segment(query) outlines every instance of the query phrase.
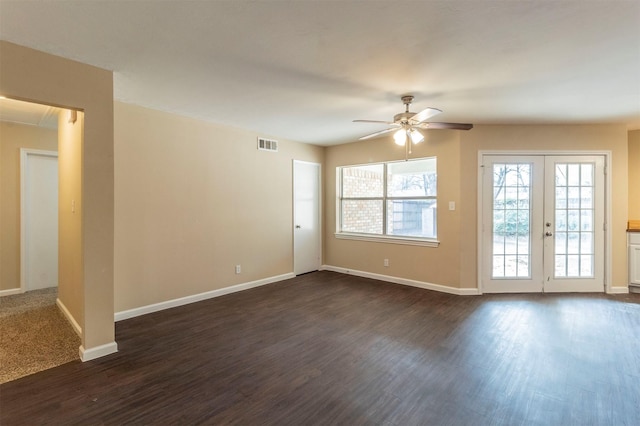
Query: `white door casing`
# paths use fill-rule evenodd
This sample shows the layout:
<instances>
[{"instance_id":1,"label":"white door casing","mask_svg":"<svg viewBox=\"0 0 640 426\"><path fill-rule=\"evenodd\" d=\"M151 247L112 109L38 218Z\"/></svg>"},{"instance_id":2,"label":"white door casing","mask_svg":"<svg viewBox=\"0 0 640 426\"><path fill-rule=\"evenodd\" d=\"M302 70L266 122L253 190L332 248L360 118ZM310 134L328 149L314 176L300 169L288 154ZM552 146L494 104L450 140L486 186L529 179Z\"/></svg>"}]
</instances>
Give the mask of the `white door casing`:
<instances>
[{"instance_id":1,"label":"white door casing","mask_svg":"<svg viewBox=\"0 0 640 426\"><path fill-rule=\"evenodd\" d=\"M605 157L601 155L508 155L481 155L480 215L479 275L482 292L590 292L604 290L605 244Z\"/></svg>"},{"instance_id":2,"label":"white door casing","mask_svg":"<svg viewBox=\"0 0 640 426\"><path fill-rule=\"evenodd\" d=\"M319 269L321 260L321 205L320 201L321 183L320 164L294 160L293 165L293 202L294 210L293 214L294 258L294 274L298 275Z\"/></svg>"},{"instance_id":3,"label":"white door casing","mask_svg":"<svg viewBox=\"0 0 640 426\"><path fill-rule=\"evenodd\" d=\"M54 151L47 151L22 148L20 152L21 160L20 180L21 196L21 275L20 282L21 292L58 286L58 154Z\"/></svg>"}]
</instances>

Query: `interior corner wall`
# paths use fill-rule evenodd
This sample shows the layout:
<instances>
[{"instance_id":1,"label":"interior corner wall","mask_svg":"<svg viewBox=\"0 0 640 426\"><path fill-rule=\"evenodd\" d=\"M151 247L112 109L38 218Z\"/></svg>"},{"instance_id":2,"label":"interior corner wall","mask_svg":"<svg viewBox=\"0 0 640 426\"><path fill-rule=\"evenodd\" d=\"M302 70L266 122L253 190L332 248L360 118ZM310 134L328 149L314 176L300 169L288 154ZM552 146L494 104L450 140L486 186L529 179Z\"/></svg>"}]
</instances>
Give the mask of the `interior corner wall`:
<instances>
[{"instance_id":1,"label":"interior corner wall","mask_svg":"<svg viewBox=\"0 0 640 426\"><path fill-rule=\"evenodd\" d=\"M84 116L83 112L78 112L76 123L70 123L68 119L68 110L64 110L59 113L58 122L58 180L59 184L58 207L58 279L58 298L64 305L76 322L80 324L79 319L84 318L84 308L82 230L82 213L83 209L82 184L82 157Z\"/></svg>"},{"instance_id":2,"label":"interior corner wall","mask_svg":"<svg viewBox=\"0 0 640 426\"><path fill-rule=\"evenodd\" d=\"M83 203L82 208L83 318L77 319L83 331L82 345L85 352L106 347L113 348L115 335L113 301L113 76L112 72L45 53L4 41L0 41L0 94L16 99L81 110L85 113L84 137L82 167L83 171L82 179Z\"/></svg>"},{"instance_id":3,"label":"interior corner wall","mask_svg":"<svg viewBox=\"0 0 640 426\"><path fill-rule=\"evenodd\" d=\"M612 281L609 285L620 287L627 287L627 268L626 225L628 209L628 179L627 132L624 125L482 125L462 134L461 179L461 197L469 201L472 205L462 212L460 233L466 241L460 254L465 261L460 275L464 286L477 286L477 235L478 156L480 151L524 151L528 152L599 151L611 151L611 170L607 173L611 183L611 216L608 220L612 241L611 265Z\"/></svg>"},{"instance_id":4,"label":"interior corner wall","mask_svg":"<svg viewBox=\"0 0 640 426\"><path fill-rule=\"evenodd\" d=\"M403 158L404 150L397 148L389 137L328 147L325 154L325 234L324 255L326 264L348 269L462 289L478 288L477 254L478 190L478 156L480 151L523 151L532 152L588 151L611 152L611 166L608 177L611 181L611 215L609 225L612 241L611 265L612 279L611 286L622 287L627 286L626 245L626 224L628 208L627 132L622 125L482 125L467 132L441 131L428 132L427 143L418 146L412 157L438 156L438 239L442 242L438 248L406 246L396 244L336 239L336 166L396 160ZM456 201L455 212L447 209L449 201ZM390 268L382 266L385 258L390 260Z\"/></svg>"},{"instance_id":5,"label":"interior corner wall","mask_svg":"<svg viewBox=\"0 0 640 426\"><path fill-rule=\"evenodd\" d=\"M628 196L629 200L629 205L628 220L640 220L640 130L628 131L628 155L629 185L629 192Z\"/></svg>"},{"instance_id":6,"label":"interior corner wall","mask_svg":"<svg viewBox=\"0 0 640 426\"><path fill-rule=\"evenodd\" d=\"M428 247L387 243L340 239L335 238L336 226L337 191L336 184L336 167L399 160L405 160L405 148L396 146L391 137L382 137L370 140L327 147L325 158L325 205L324 252L325 264L329 266L374 274L455 288L460 288L460 264L461 236L459 232L461 211L472 207L469 201L460 196L460 132L444 130L428 132L425 142L414 146L410 158L437 157L438 186L437 229L437 237L441 244L437 247ZM452 211L447 207L451 201L455 202L457 208ZM384 259L389 259L389 267L384 267Z\"/></svg>"},{"instance_id":7,"label":"interior corner wall","mask_svg":"<svg viewBox=\"0 0 640 426\"><path fill-rule=\"evenodd\" d=\"M20 289L20 249L21 245L20 224L20 152L22 148L53 151L57 151L57 130L6 122L0 122L0 261L0 290Z\"/></svg>"},{"instance_id":8,"label":"interior corner wall","mask_svg":"<svg viewBox=\"0 0 640 426\"><path fill-rule=\"evenodd\" d=\"M280 139L278 153L257 150L257 136L271 137L115 101L115 312L122 312L228 287L293 273L293 159L321 163L324 148ZM235 265L241 265L242 273L235 274Z\"/></svg>"}]
</instances>

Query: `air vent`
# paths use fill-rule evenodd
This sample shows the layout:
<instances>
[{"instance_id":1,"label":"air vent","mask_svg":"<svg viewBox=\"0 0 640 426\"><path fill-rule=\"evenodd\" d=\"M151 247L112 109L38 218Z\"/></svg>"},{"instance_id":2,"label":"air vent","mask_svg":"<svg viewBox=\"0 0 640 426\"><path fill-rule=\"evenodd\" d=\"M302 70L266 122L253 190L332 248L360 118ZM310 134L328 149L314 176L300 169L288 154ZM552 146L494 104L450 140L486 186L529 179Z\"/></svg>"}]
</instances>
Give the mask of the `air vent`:
<instances>
[{"instance_id":1,"label":"air vent","mask_svg":"<svg viewBox=\"0 0 640 426\"><path fill-rule=\"evenodd\" d=\"M258 141L258 150L277 152L278 150L278 141L269 139L261 138L259 136Z\"/></svg>"}]
</instances>

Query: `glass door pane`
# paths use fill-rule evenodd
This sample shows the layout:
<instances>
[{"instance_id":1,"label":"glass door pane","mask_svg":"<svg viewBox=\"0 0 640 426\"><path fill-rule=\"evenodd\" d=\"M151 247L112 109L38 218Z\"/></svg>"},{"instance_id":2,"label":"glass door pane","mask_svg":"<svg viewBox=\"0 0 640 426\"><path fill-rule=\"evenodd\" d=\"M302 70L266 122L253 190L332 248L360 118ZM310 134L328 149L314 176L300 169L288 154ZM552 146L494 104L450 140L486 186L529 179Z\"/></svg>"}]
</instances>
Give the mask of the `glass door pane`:
<instances>
[{"instance_id":1,"label":"glass door pane","mask_svg":"<svg viewBox=\"0 0 640 426\"><path fill-rule=\"evenodd\" d=\"M594 256L595 252L594 241L594 165L590 163L555 163L555 233L554 278L592 278L594 274Z\"/></svg>"},{"instance_id":2,"label":"glass door pane","mask_svg":"<svg viewBox=\"0 0 640 426\"><path fill-rule=\"evenodd\" d=\"M493 175L493 244L492 279L509 278L517 278L531 279L530 255L531 251L530 243L531 239L531 175L532 165L519 163L494 163L492 167Z\"/></svg>"}]
</instances>

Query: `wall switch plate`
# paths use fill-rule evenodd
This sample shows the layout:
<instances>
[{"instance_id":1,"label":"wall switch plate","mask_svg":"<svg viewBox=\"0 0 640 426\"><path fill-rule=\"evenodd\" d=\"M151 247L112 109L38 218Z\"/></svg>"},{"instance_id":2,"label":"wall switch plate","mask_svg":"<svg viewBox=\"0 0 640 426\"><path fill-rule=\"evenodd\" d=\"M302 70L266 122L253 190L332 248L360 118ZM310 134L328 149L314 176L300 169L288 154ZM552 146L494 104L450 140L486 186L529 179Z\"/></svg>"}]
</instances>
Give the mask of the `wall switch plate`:
<instances>
[{"instance_id":1,"label":"wall switch plate","mask_svg":"<svg viewBox=\"0 0 640 426\"><path fill-rule=\"evenodd\" d=\"M384 259L384 263L383 261L384 267L389 267L389 259Z\"/></svg>"},{"instance_id":2,"label":"wall switch plate","mask_svg":"<svg viewBox=\"0 0 640 426\"><path fill-rule=\"evenodd\" d=\"M449 204L449 209L450 211L454 211L455 209L455 203L454 201L450 201Z\"/></svg>"},{"instance_id":3,"label":"wall switch plate","mask_svg":"<svg viewBox=\"0 0 640 426\"><path fill-rule=\"evenodd\" d=\"M235 272L236 274L240 274L241 272L241 265L236 265L235 268Z\"/></svg>"}]
</instances>

